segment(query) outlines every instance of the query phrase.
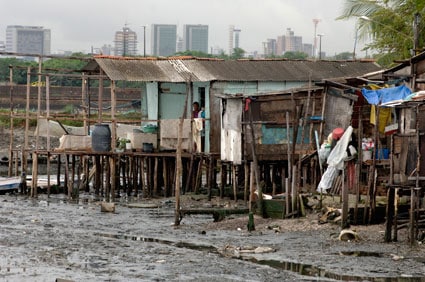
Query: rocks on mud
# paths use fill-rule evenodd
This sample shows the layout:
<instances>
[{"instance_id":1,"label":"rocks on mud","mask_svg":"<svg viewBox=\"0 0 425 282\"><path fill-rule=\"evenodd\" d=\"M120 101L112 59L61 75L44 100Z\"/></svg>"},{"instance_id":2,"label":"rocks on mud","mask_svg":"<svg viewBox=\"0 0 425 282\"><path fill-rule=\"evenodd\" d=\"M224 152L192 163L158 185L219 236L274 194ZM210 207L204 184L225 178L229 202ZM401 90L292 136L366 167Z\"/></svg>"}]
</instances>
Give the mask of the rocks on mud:
<instances>
[{"instance_id":1,"label":"rocks on mud","mask_svg":"<svg viewBox=\"0 0 425 282\"><path fill-rule=\"evenodd\" d=\"M104 212L115 213L115 203L101 202L101 212Z\"/></svg>"}]
</instances>

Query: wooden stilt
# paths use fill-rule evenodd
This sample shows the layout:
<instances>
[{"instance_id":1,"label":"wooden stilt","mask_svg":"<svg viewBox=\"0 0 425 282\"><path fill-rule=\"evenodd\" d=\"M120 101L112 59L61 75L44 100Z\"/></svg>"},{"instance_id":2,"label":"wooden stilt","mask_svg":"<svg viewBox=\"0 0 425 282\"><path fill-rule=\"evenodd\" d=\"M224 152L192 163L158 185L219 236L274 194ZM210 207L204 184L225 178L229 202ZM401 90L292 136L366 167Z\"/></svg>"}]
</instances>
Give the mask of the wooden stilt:
<instances>
[{"instance_id":1,"label":"wooden stilt","mask_svg":"<svg viewBox=\"0 0 425 282\"><path fill-rule=\"evenodd\" d=\"M213 180L214 162L214 157L212 156L211 155L209 160L208 179L208 200L211 201L213 185Z\"/></svg>"},{"instance_id":2,"label":"wooden stilt","mask_svg":"<svg viewBox=\"0 0 425 282\"><path fill-rule=\"evenodd\" d=\"M219 192L221 200L223 198L224 192L226 181L226 167L225 163L221 162L220 169L221 167L220 182L220 192Z\"/></svg>"},{"instance_id":3,"label":"wooden stilt","mask_svg":"<svg viewBox=\"0 0 425 282\"><path fill-rule=\"evenodd\" d=\"M238 187L237 178L237 174L236 165L232 164L232 183L233 189L234 201L237 202L237 185Z\"/></svg>"},{"instance_id":4,"label":"wooden stilt","mask_svg":"<svg viewBox=\"0 0 425 282\"><path fill-rule=\"evenodd\" d=\"M156 156L154 159L154 167L153 184L153 190L154 195L158 195L158 159Z\"/></svg>"},{"instance_id":5,"label":"wooden stilt","mask_svg":"<svg viewBox=\"0 0 425 282\"><path fill-rule=\"evenodd\" d=\"M96 171L95 174L95 182L94 180L95 185L94 190L95 188L95 195L99 195L101 183L101 164L100 157L101 156L97 155L95 157L94 155Z\"/></svg>"},{"instance_id":6,"label":"wooden stilt","mask_svg":"<svg viewBox=\"0 0 425 282\"><path fill-rule=\"evenodd\" d=\"M272 190L272 194L273 196L276 195L277 186L276 179L276 171L277 169L275 164L272 164L271 171Z\"/></svg>"},{"instance_id":7,"label":"wooden stilt","mask_svg":"<svg viewBox=\"0 0 425 282\"><path fill-rule=\"evenodd\" d=\"M250 181L249 175L250 171L248 162L245 161L244 164L244 202L246 203L248 200L248 191L250 183L249 179Z\"/></svg>"},{"instance_id":8,"label":"wooden stilt","mask_svg":"<svg viewBox=\"0 0 425 282\"><path fill-rule=\"evenodd\" d=\"M195 185L195 190L194 188L195 194L199 194L199 190L201 186L202 182L202 170L203 160L203 156L201 155L199 159L197 170L196 180Z\"/></svg>"},{"instance_id":9,"label":"wooden stilt","mask_svg":"<svg viewBox=\"0 0 425 282\"><path fill-rule=\"evenodd\" d=\"M254 165L251 161L250 166L250 182L249 180L250 185L250 189L249 204L249 208L250 212L252 211L253 201L254 203L254 198L255 186L256 186L255 182L255 178L254 173L255 173L254 169Z\"/></svg>"}]
</instances>

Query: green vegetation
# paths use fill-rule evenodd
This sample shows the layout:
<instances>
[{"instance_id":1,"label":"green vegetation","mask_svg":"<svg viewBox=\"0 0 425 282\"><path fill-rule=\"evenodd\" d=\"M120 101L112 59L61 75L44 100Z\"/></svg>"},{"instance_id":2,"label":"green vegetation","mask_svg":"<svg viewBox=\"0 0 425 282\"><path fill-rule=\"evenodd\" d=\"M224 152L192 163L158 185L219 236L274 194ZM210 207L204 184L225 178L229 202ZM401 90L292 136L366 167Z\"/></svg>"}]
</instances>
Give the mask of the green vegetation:
<instances>
[{"instance_id":1,"label":"green vegetation","mask_svg":"<svg viewBox=\"0 0 425 282\"><path fill-rule=\"evenodd\" d=\"M342 20L355 18L357 21L359 39L372 39L372 42L368 43L365 48L367 50L378 51L376 58L378 63L384 66L389 66L396 60L408 59L413 54L423 47L425 39L425 34L424 29L425 19L420 16L425 14L425 1L421 0L384 0L380 1L360 0L346 0L343 13L338 19ZM417 28L415 33L415 25Z\"/></svg>"},{"instance_id":2,"label":"green vegetation","mask_svg":"<svg viewBox=\"0 0 425 282\"><path fill-rule=\"evenodd\" d=\"M10 127L11 122L10 111L9 109L0 109L0 126L5 127ZM25 111L19 111L14 113L14 115L19 116L18 118L13 118L13 126L16 127L24 127L25 125L25 120L24 115L25 117ZM32 126L36 126L37 122L35 118L31 118L29 121L29 125Z\"/></svg>"}]
</instances>

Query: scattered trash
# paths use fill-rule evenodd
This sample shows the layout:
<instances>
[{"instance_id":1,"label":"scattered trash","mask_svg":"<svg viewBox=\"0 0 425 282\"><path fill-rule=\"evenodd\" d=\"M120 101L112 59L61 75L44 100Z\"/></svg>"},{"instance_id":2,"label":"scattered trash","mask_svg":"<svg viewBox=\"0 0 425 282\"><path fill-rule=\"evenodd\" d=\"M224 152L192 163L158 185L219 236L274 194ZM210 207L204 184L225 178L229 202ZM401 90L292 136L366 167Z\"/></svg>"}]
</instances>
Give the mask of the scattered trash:
<instances>
[{"instance_id":1,"label":"scattered trash","mask_svg":"<svg viewBox=\"0 0 425 282\"><path fill-rule=\"evenodd\" d=\"M390 254L391 258L395 261L396 261L404 259L404 257L402 256L397 255L393 254Z\"/></svg>"},{"instance_id":2,"label":"scattered trash","mask_svg":"<svg viewBox=\"0 0 425 282\"><path fill-rule=\"evenodd\" d=\"M351 242L352 241L359 241L360 239L360 238L356 231L352 230L342 230L338 238L341 241Z\"/></svg>"},{"instance_id":3,"label":"scattered trash","mask_svg":"<svg viewBox=\"0 0 425 282\"><path fill-rule=\"evenodd\" d=\"M319 219L319 224L330 223L337 223L341 221L341 216L342 210L340 209L330 207L326 207L324 211L322 216Z\"/></svg>"},{"instance_id":4,"label":"scattered trash","mask_svg":"<svg viewBox=\"0 0 425 282\"><path fill-rule=\"evenodd\" d=\"M101 202L101 212L109 212L114 213L115 211L115 203L113 203Z\"/></svg>"},{"instance_id":5,"label":"scattered trash","mask_svg":"<svg viewBox=\"0 0 425 282\"><path fill-rule=\"evenodd\" d=\"M269 253L274 252L277 250L275 249L270 247L260 246L257 247L253 246L240 247L228 245L227 245L223 248L219 248L218 251L221 255L223 255L227 257L232 257L239 258L244 254L254 254Z\"/></svg>"}]
</instances>

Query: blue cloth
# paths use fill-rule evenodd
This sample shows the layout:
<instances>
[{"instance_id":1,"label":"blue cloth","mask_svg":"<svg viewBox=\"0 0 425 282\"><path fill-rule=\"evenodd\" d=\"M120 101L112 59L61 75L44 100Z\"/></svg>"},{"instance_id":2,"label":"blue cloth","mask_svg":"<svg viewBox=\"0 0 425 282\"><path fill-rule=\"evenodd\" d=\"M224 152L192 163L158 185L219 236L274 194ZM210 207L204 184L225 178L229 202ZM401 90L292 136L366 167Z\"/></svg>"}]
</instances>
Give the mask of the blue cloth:
<instances>
[{"instance_id":1,"label":"blue cloth","mask_svg":"<svg viewBox=\"0 0 425 282\"><path fill-rule=\"evenodd\" d=\"M369 90L364 88L361 90L363 95L368 102L370 104L377 105L390 102L392 101L401 100L405 99L405 98L411 94L411 90L406 86L402 85L400 86L389 88L384 88L376 90Z\"/></svg>"}]
</instances>

